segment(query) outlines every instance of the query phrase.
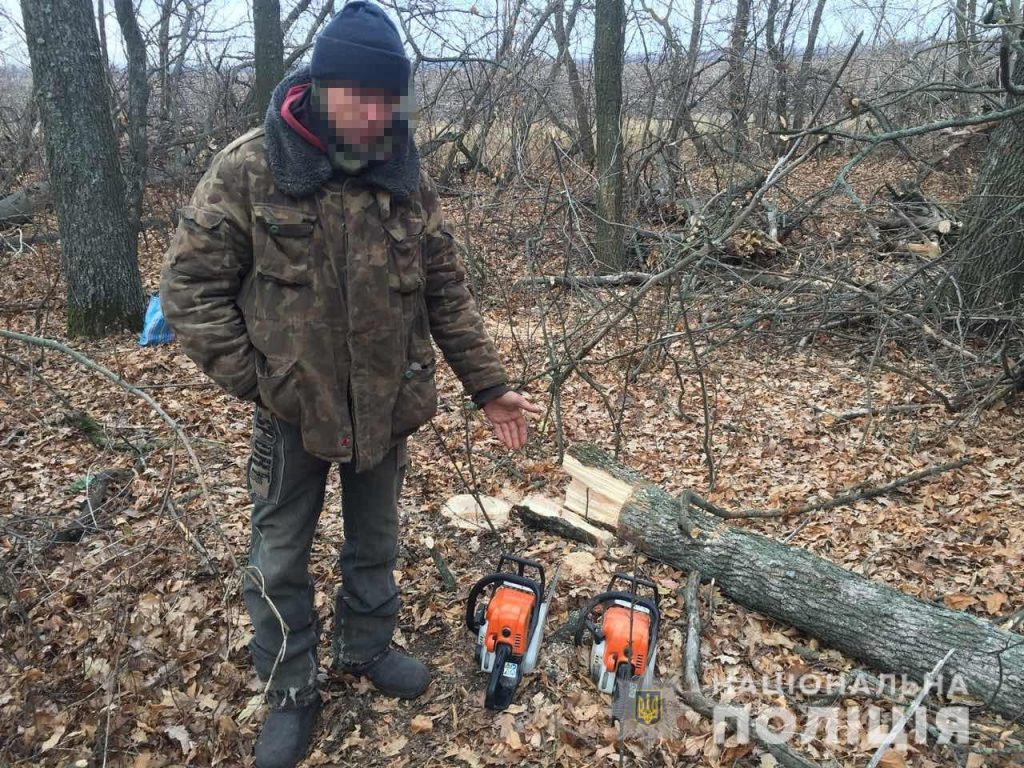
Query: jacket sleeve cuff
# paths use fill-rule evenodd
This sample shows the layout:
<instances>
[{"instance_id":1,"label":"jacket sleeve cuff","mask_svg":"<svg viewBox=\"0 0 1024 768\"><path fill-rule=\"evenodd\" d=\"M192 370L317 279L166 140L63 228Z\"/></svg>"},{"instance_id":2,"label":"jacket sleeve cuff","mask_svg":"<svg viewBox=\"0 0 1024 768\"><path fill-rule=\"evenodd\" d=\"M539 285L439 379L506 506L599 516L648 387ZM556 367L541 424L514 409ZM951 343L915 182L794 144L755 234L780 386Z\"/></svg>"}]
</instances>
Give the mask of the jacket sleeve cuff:
<instances>
[{"instance_id":1,"label":"jacket sleeve cuff","mask_svg":"<svg viewBox=\"0 0 1024 768\"><path fill-rule=\"evenodd\" d=\"M497 385L485 388L479 391L472 396L473 403L479 407L501 396L510 390L510 387L504 384Z\"/></svg>"}]
</instances>

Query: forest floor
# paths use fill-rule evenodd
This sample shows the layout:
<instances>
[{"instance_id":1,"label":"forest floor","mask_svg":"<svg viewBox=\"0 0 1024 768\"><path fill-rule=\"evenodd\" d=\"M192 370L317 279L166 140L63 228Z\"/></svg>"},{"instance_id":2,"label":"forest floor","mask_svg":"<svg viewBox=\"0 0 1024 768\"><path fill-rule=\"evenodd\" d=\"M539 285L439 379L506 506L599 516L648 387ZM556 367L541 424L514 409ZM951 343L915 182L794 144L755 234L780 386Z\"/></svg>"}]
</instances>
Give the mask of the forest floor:
<instances>
[{"instance_id":1,"label":"forest floor","mask_svg":"<svg viewBox=\"0 0 1024 768\"><path fill-rule=\"evenodd\" d=\"M194 447L210 497L199 496L195 468L168 428L144 402L59 353L3 341L0 355L0 766L246 766L265 711L246 647L250 628L238 586L249 543L249 500L243 475L249 448L252 408L218 391L174 343L142 348L132 333L97 341L66 341L57 249L42 247L0 257L0 294L5 305L47 303L45 310L4 312L4 327L63 341L150 394L183 429ZM338 475L332 472L311 566L323 626L324 708L316 744L304 765L473 766L501 764L772 767L775 760L756 747L721 735L692 711L671 708L671 683L682 675L686 575L636 554L628 545L594 548L510 525L501 540L450 528L439 509L448 497L471 489L516 501L531 492L560 498L568 479L558 465L559 426L550 410L531 423L529 445L519 453L503 450L478 411L466 410L461 386L446 366L439 373L440 411L413 439L402 504L403 544L396 577L404 601L395 642L427 660L436 675L430 691L413 703L381 696L369 684L326 672L341 523ZM742 336L703 355L715 476L710 492L702 389L662 359L646 360L623 393L624 367L615 357L631 346L626 332L611 334L591 355L614 360L586 370L622 409L618 430L594 387L574 375L560 389L561 441L587 441L618 452L621 461L673 493L691 487L724 507L793 507L859 484L877 485L925 466L965 456L971 464L876 499L801 516L738 522L916 596L999 622L1023 607L1024 408L1019 398L969 417L947 414L926 388L871 364L841 333L801 347L763 333ZM665 685L667 714L659 727L623 738L609 720L609 702L588 679L582 653L561 639L546 643L538 671L523 680L513 706L499 715L483 709L485 676L473 666L473 638L463 624L466 593L505 550L562 568L548 628L554 630L617 570L634 568L659 583L664 614L655 685ZM571 317L593 306L584 292L509 289L524 270L524 242L533 236L542 196L530 191L489 204L484 189L469 209L457 198L445 198L449 222L460 238L470 237L475 284L486 321L513 375L530 381L522 390L548 407L540 315ZM857 676L858 664L786 626L736 605L706 584L702 589L701 671L704 691L756 714L774 705L796 713L799 733L807 722L805 695L776 687L777 675ZM1003 751L1021 738L1020 728L976 707L971 713L971 748L910 743L889 751L880 764L886 768L1021 765L1024 754ZM115 467L132 472L123 503L103 528L73 543L47 545L48 537L80 512L87 477ZM819 734L793 748L824 765L865 767L877 747L868 734L832 745ZM155 292L167 233L148 232L139 258L144 287ZM565 239L553 223L535 248L540 270L559 274ZM883 160L857 169L850 181L864 198L900 169ZM888 693L863 685L839 699L842 707L893 711ZM824 220L807 242L825 252L848 235L841 220ZM816 161L796 183L814 187L835 174L843 158ZM932 177L933 191L955 201L970 185L968 176ZM447 592L427 548L434 541L459 582L457 592ZM182 195L151 191L151 215L166 216ZM916 369L894 342L886 342L878 355ZM874 266L871 254L854 244L840 256ZM873 418L837 418L868 403L880 412ZM193 540L200 541L217 570L208 575ZM931 714L944 702L928 699Z\"/></svg>"}]
</instances>

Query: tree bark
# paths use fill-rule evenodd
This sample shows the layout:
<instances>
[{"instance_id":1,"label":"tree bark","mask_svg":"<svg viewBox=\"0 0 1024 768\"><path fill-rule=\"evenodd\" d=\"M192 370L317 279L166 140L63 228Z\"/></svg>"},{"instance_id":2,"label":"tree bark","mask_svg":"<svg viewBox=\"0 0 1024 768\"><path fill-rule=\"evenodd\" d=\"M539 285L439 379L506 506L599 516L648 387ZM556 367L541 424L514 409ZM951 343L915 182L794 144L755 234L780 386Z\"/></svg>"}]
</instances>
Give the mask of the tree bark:
<instances>
[{"instance_id":1,"label":"tree bark","mask_svg":"<svg viewBox=\"0 0 1024 768\"><path fill-rule=\"evenodd\" d=\"M751 5L750 0L737 0L735 17L731 35L729 53L729 108L732 126L737 143L746 135L747 99L744 55L748 33Z\"/></svg>"},{"instance_id":2,"label":"tree bark","mask_svg":"<svg viewBox=\"0 0 1024 768\"><path fill-rule=\"evenodd\" d=\"M968 87L969 81L970 54L971 42L968 32L968 0L956 0L955 13L955 21L957 57L956 77L958 86L964 88ZM966 92L961 92L959 96L959 109L961 114L965 115L969 113L970 97Z\"/></svg>"},{"instance_id":3,"label":"tree bark","mask_svg":"<svg viewBox=\"0 0 1024 768\"><path fill-rule=\"evenodd\" d=\"M955 651L944 668L946 687L959 676L969 693L1008 719L1024 717L1024 639L973 616L914 598L886 585L864 578L804 550L789 547L763 535L728 526L720 519L670 495L593 446L584 444L570 448L568 453L590 473L601 472L608 479L592 484L593 503L606 510L621 503L615 524L618 538L632 543L653 558L687 572L698 570L704 579L713 579L724 595L746 607L790 625L840 651L884 671L910 676L920 682L951 647ZM590 523L610 522L590 516Z\"/></svg>"},{"instance_id":4,"label":"tree bark","mask_svg":"<svg viewBox=\"0 0 1024 768\"><path fill-rule=\"evenodd\" d=\"M615 272L623 269L624 259L623 239L621 231L623 182L622 169L623 144L621 135L622 81L624 50L625 8L622 0L597 0L595 18L594 67L595 89L597 192L596 197L595 250L599 264L606 271Z\"/></svg>"},{"instance_id":5,"label":"tree bark","mask_svg":"<svg viewBox=\"0 0 1024 768\"><path fill-rule=\"evenodd\" d=\"M958 252L953 272L954 284L948 288L949 300L967 311L970 317L980 320L1008 318L1021 310L1021 292L1024 287L1024 161L1024 115L1003 120L993 134L973 191L962 212L963 226L958 241ZM1017 84L1024 83L1024 52L1018 44L1016 64L1013 68L1012 81ZM1020 98L1007 96L1010 103Z\"/></svg>"},{"instance_id":6,"label":"tree bark","mask_svg":"<svg viewBox=\"0 0 1024 768\"><path fill-rule=\"evenodd\" d=\"M67 284L67 329L69 336L100 336L123 329L138 331L143 323L144 300L134 239L125 204L125 188L118 157L93 8L90 0L22 0L24 25L44 132L48 173L61 236L61 262Z\"/></svg>"},{"instance_id":7,"label":"tree bark","mask_svg":"<svg viewBox=\"0 0 1024 768\"><path fill-rule=\"evenodd\" d=\"M256 114L262 116L265 112L272 96L273 90L283 77L284 73L283 66L284 59L283 38L279 0L254 0L253 7L255 70L255 79L253 103Z\"/></svg>"},{"instance_id":8,"label":"tree bark","mask_svg":"<svg viewBox=\"0 0 1024 768\"><path fill-rule=\"evenodd\" d=\"M787 128L788 98L788 79L785 40L791 12L780 25L780 0L769 0L766 27L766 44L768 56L774 71L774 99L769 101L769 107L773 113L773 119L764 126L769 132ZM776 141L773 151L779 152L784 143Z\"/></svg>"},{"instance_id":9,"label":"tree bark","mask_svg":"<svg viewBox=\"0 0 1024 768\"><path fill-rule=\"evenodd\" d=\"M114 0L115 11L123 36L128 57L127 67L128 89L128 124L129 154L125 167L125 178L129 223L135 236L139 233L148 161L148 120L149 86L147 76L147 60L145 43L138 25L132 0Z\"/></svg>"}]
</instances>

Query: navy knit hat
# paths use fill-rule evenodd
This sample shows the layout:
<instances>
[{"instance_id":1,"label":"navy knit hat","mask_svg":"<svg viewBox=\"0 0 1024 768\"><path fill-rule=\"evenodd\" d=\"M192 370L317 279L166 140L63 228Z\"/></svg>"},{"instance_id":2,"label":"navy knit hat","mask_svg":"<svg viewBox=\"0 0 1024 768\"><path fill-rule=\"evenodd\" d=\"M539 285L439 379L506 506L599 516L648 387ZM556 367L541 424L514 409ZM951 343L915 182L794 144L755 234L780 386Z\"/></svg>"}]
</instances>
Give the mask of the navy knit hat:
<instances>
[{"instance_id":1,"label":"navy knit hat","mask_svg":"<svg viewBox=\"0 0 1024 768\"><path fill-rule=\"evenodd\" d=\"M320 81L340 80L357 83L366 88L378 88L397 95L403 95L408 91L411 66L405 52L398 29L379 6L364 0L354 0L345 5L316 37L310 67L311 78Z\"/></svg>"}]
</instances>

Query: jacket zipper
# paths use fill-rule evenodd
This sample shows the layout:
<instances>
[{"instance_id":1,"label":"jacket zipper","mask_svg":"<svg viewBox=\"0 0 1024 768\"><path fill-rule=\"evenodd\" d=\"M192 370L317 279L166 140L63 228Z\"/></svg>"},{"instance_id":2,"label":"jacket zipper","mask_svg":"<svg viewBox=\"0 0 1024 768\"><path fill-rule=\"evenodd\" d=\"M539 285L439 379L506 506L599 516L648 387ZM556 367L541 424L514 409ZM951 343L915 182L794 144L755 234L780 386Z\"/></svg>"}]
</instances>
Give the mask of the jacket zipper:
<instances>
[{"instance_id":1,"label":"jacket zipper","mask_svg":"<svg viewBox=\"0 0 1024 768\"><path fill-rule=\"evenodd\" d=\"M352 449L353 463L357 472L360 470L358 459L358 442L356 438L357 430L357 426L355 412L351 374L349 377L349 403L350 419L352 423Z\"/></svg>"},{"instance_id":2,"label":"jacket zipper","mask_svg":"<svg viewBox=\"0 0 1024 768\"><path fill-rule=\"evenodd\" d=\"M358 435L356 415L356 406L352 376L354 365L354 358L351 343L350 297L348 295L349 280L347 267L350 250L349 245L349 232L347 224L344 219L344 186L343 184L340 201L342 212L344 257L346 261L346 268L344 272L346 278L343 286L339 283L343 301L346 320L346 345L348 349L349 362L348 367L348 396L350 419L352 427L352 462L357 473L360 469L359 462Z\"/></svg>"},{"instance_id":3,"label":"jacket zipper","mask_svg":"<svg viewBox=\"0 0 1024 768\"><path fill-rule=\"evenodd\" d=\"M349 360L347 380L347 394L348 408L352 430L351 444L352 448L352 461L358 472L358 452L357 429L355 413L354 392L351 375L353 356L350 342L351 328L348 316L349 306L347 271L345 269L346 279L344 283L340 278L336 262L332 254L327 256L339 288L339 296L346 319L346 337L345 342L348 353ZM343 254L347 262L349 250L349 232L344 217L344 184L338 194L338 203L341 213ZM325 242L325 253L327 247Z\"/></svg>"}]
</instances>

